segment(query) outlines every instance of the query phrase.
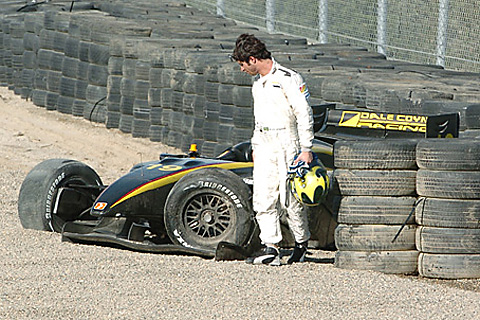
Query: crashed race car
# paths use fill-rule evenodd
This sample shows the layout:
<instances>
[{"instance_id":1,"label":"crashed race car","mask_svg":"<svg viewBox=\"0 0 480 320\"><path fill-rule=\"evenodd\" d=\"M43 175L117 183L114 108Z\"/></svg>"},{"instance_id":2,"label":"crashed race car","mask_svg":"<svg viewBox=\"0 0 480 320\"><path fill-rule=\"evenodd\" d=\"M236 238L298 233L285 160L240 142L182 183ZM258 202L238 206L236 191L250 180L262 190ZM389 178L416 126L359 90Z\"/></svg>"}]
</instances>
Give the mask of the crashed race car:
<instances>
[{"instance_id":1,"label":"crashed race car","mask_svg":"<svg viewBox=\"0 0 480 320\"><path fill-rule=\"evenodd\" d=\"M108 186L103 185L99 176L92 168L78 161L66 159L52 159L42 162L33 168L24 180L20 192L18 206L21 224L26 228L61 232L63 240L114 244L139 251L195 254L206 257L215 257L219 243L225 245L230 244L245 248L254 245L255 225L251 206L252 172L251 149L249 141L230 147L217 158L206 158L198 156L162 154L159 160L137 164L126 174ZM321 158L331 157L331 145L316 140L314 149Z\"/></svg>"},{"instance_id":2,"label":"crashed race car","mask_svg":"<svg viewBox=\"0 0 480 320\"><path fill-rule=\"evenodd\" d=\"M185 155L162 154L158 160L137 164L127 173L108 186L103 185L100 177L90 166L75 160L65 159L51 159L40 163L31 170L23 182L19 193L18 206L19 217L23 228L61 232L63 241L105 244L146 252L191 254L221 260L242 259L260 245L251 202L253 161L250 142L244 142L231 147L215 158L202 157L195 152ZM325 167L333 170L333 144L337 139L367 138L381 136L386 137L416 134L420 136L458 136L458 114L422 117L347 110L335 110L328 105L314 107L315 130L316 134L313 150ZM327 202L326 207L332 208Z\"/></svg>"}]
</instances>

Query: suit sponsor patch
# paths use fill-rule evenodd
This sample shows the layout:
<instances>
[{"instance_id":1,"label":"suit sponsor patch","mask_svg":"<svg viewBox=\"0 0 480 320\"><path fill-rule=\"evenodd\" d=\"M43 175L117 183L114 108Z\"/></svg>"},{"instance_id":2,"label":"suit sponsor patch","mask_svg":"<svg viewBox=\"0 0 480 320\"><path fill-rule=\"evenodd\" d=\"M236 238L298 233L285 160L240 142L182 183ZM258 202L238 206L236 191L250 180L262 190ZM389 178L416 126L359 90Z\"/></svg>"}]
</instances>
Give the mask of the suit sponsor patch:
<instances>
[{"instance_id":1,"label":"suit sponsor patch","mask_svg":"<svg viewBox=\"0 0 480 320\"><path fill-rule=\"evenodd\" d=\"M302 83L299 88L301 93L305 96L306 99L309 99L310 95L308 88L305 83Z\"/></svg>"}]
</instances>

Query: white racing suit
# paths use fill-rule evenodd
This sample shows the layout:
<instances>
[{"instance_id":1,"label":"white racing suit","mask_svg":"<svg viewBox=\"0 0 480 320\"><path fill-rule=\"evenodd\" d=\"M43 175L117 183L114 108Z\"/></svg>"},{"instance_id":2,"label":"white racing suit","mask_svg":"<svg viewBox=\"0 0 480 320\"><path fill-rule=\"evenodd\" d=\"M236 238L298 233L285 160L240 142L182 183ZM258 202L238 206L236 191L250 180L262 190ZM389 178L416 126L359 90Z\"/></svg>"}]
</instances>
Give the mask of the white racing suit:
<instances>
[{"instance_id":1,"label":"white racing suit","mask_svg":"<svg viewBox=\"0 0 480 320\"><path fill-rule=\"evenodd\" d=\"M283 67L273 60L273 67L269 74L259 78L254 83L252 89L254 104L255 130L251 141L254 153L254 164L253 177L254 181L253 194L253 206L260 229L260 238L263 244L278 244L282 239L280 224L280 213L286 209L288 225L297 243L307 241L310 237L307 214L303 207L287 189L287 171L295 156L301 151L311 151L313 136L313 120L311 108L308 103L309 94L301 76L296 72Z\"/></svg>"}]
</instances>

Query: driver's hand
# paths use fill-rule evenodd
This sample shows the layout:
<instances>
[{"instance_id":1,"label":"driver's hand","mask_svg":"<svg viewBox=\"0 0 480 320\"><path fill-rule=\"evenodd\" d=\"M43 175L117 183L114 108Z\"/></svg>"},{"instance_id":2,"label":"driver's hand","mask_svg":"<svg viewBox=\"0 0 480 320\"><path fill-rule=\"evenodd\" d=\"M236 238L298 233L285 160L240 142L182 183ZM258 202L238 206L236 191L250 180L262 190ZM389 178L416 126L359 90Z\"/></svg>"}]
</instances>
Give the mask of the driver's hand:
<instances>
[{"instance_id":1,"label":"driver's hand","mask_svg":"<svg viewBox=\"0 0 480 320\"><path fill-rule=\"evenodd\" d=\"M311 151L302 151L297 158L294 163L295 164L299 162L299 161L303 161L308 164L310 164L313 160L313 155Z\"/></svg>"}]
</instances>

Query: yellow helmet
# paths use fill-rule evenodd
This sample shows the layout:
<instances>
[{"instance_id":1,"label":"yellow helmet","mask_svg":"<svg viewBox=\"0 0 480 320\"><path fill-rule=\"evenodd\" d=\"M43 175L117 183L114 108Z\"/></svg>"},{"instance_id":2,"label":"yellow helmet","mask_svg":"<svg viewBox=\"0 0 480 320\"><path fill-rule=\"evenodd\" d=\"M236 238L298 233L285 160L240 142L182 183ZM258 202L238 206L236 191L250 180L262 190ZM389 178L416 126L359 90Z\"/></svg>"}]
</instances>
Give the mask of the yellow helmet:
<instances>
[{"instance_id":1,"label":"yellow helmet","mask_svg":"<svg viewBox=\"0 0 480 320\"><path fill-rule=\"evenodd\" d=\"M292 193L297 200L307 206L316 206L320 204L326 196L330 187L330 180L323 165L317 163L300 175L296 174L290 176L290 185Z\"/></svg>"}]
</instances>

